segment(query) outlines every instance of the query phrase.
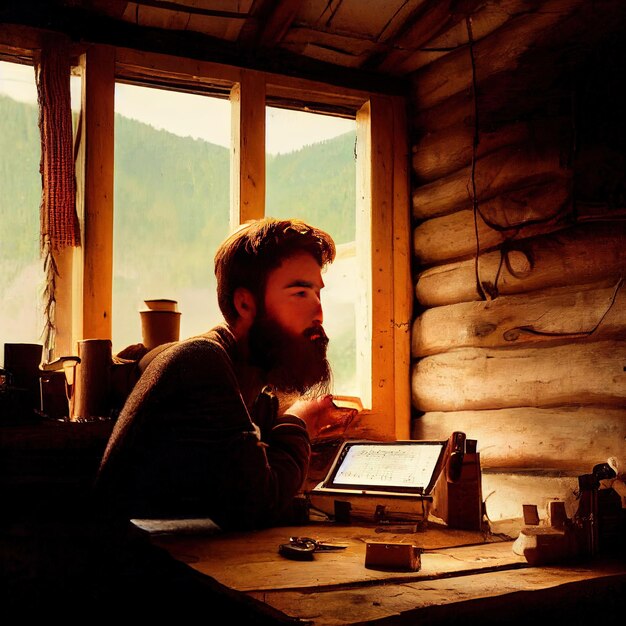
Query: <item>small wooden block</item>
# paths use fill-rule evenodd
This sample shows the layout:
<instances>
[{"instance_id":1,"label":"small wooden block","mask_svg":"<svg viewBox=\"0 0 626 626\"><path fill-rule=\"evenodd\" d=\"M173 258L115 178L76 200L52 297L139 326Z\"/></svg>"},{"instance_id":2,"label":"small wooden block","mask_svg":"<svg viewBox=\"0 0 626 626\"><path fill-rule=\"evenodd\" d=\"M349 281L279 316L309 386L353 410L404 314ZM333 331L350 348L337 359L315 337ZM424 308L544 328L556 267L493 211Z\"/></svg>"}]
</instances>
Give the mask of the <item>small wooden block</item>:
<instances>
[{"instance_id":1,"label":"small wooden block","mask_svg":"<svg viewBox=\"0 0 626 626\"><path fill-rule=\"evenodd\" d=\"M403 543L366 542L365 568L407 571L418 571L421 567L421 549L413 544Z\"/></svg>"},{"instance_id":2,"label":"small wooden block","mask_svg":"<svg viewBox=\"0 0 626 626\"><path fill-rule=\"evenodd\" d=\"M537 506L533 504L523 504L523 513L524 521L525 525L534 526L539 525L539 518Z\"/></svg>"},{"instance_id":3,"label":"small wooden block","mask_svg":"<svg viewBox=\"0 0 626 626\"><path fill-rule=\"evenodd\" d=\"M563 529L566 527L569 520L566 513L565 504L563 501L551 501L549 504L549 518L551 527L558 529Z\"/></svg>"}]
</instances>

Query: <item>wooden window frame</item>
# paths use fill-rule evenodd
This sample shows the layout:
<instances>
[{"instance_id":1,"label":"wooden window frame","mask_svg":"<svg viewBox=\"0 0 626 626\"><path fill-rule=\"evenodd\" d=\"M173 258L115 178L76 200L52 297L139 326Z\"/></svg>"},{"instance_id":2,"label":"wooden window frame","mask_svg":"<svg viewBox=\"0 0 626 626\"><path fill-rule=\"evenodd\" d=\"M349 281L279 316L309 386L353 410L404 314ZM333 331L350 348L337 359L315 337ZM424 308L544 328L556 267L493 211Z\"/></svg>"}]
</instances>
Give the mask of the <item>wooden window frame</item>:
<instances>
[{"instance_id":1,"label":"wooden window frame","mask_svg":"<svg viewBox=\"0 0 626 626\"><path fill-rule=\"evenodd\" d=\"M113 233L114 97L116 80L153 84L200 93L214 92L229 98L232 106L231 181L231 224L261 217L265 209L265 119L267 101L317 103L320 107L354 112L357 122L358 169L357 192L357 228L371 232L364 253L371 254L371 309L364 323L370 326L371 358L362 375L371 382L371 402L360 412L358 430L364 438L386 440L410 438L410 323L412 314L413 292L411 281L410 220L407 125L404 98L337 87L319 82L189 59L97 44L81 46L79 53L83 76L81 133L77 162L78 208L81 224L82 248L65 250L59 260L57 353L73 354L79 338L111 338ZM15 45L15 41L2 40L0 44Z\"/></svg>"}]
</instances>

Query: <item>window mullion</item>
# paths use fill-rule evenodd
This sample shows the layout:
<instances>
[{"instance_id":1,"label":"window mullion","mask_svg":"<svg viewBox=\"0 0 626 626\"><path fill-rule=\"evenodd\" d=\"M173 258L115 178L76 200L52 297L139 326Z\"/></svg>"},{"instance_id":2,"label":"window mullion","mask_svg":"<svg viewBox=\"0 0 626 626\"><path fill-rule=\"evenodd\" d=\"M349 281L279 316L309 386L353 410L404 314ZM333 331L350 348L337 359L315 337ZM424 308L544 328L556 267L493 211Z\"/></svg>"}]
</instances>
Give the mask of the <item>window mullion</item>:
<instances>
[{"instance_id":1,"label":"window mullion","mask_svg":"<svg viewBox=\"0 0 626 626\"><path fill-rule=\"evenodd\" d=\"M111 324L113 257L114 137L115 53L113 47L92 45L86 51L83 84L84 143L83 206L83 251L82 268L82 280L77 280L82 288L82 309L78 298L79 313L75 316L75 339L92 338L111 339Z\"/></svg>"},{"instance_id":2,"label":"window mullion","mask_svg":"<svg viewBox=\"0 0 626 626\"><path fill-rule=\"evenodd\" d=\"M265 76L259 72L249 71L241 71L241 81L231 89L232 118L231 203L231 228L248 220L262 218L265 212L265 122L266 118L265 103Z\"/></svg>"}]
</instances>

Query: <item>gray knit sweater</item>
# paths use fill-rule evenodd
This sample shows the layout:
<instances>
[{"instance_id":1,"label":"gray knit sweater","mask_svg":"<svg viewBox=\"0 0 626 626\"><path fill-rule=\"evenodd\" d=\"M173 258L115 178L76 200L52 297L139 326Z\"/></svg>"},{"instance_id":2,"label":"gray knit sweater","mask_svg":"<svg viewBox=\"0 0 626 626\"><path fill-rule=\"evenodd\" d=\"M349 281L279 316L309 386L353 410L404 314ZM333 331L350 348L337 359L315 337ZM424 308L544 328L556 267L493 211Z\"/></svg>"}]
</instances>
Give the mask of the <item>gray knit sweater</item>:
<instances>
[{"instance_id":1,"label":"gray knit sweater","mask_svg":"<svg viewBox=\"0 0 626 626\"><path fill-rule=\"evenodd\" d=\"M268 389L261 390L251 410L246 407L237 378L237 345L234 337L226 326L218 326L206 334L174 344L158 354L146 368L126 402L117 420L100 465L95 492L110 513L126 518L173 517L208 517L224 529L256 528L280 523L306 478L311 450L305 425L299 418L287 415L277 417L278 402Z\"/></svg>"}]
</instances>

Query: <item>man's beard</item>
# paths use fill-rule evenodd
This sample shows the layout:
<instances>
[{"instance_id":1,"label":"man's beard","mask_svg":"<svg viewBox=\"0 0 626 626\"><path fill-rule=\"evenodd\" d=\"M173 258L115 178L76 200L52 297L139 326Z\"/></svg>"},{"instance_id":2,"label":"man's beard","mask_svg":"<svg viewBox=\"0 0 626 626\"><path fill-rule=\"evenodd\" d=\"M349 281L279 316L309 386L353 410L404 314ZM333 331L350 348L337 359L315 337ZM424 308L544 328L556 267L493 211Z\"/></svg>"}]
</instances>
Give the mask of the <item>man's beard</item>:
<instances>
[{"instance_id":1,"label":"man's beard","mask_svg":"<svg viewBox=\"0 0 626 626\"><path fill-rule=\"evenodd\" d=\"M302 334L296 335L283 328L278 322L261 313L255 320L250 330L249 341L251 364L259 367L267 373L267 382L286 394L296 393L300 395L315 397L329 393L332 373L326 354L328 340L322 327L318 325L308 328ZM320 335L315 340L310 339L314 335Z\"/></svg>"}]
</instances>

